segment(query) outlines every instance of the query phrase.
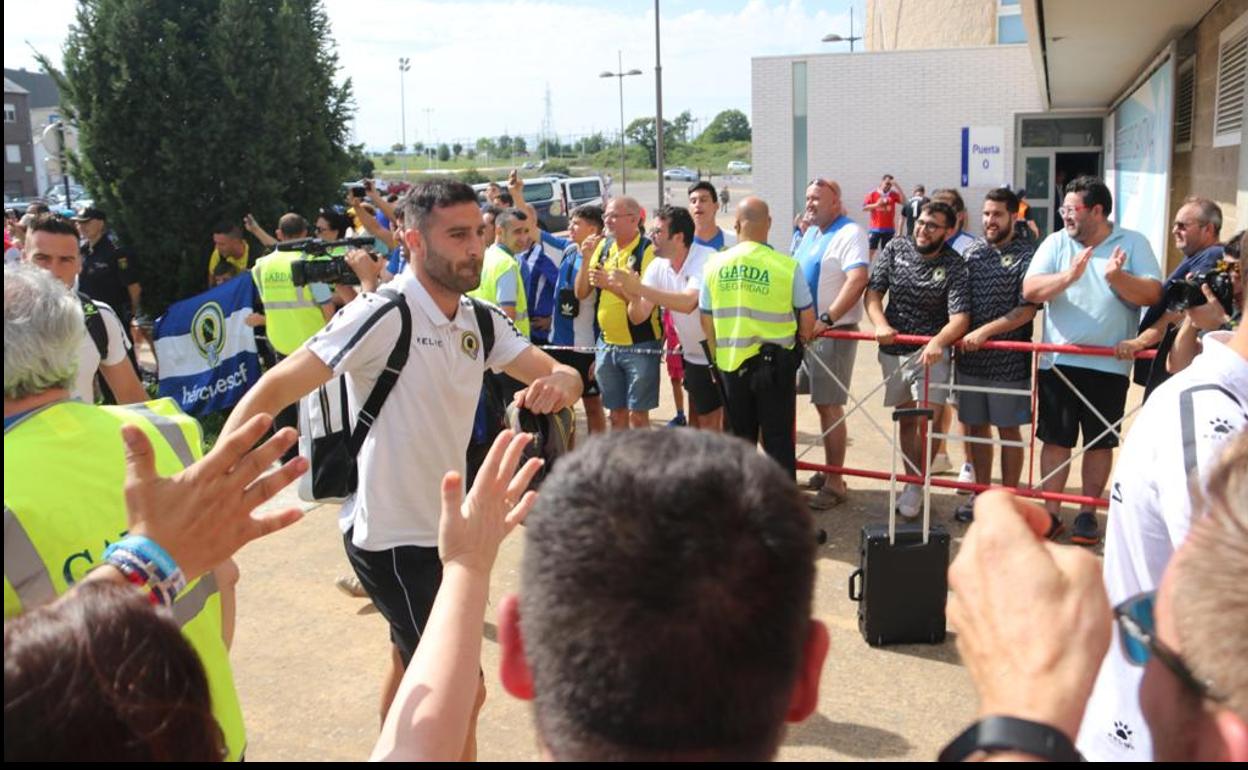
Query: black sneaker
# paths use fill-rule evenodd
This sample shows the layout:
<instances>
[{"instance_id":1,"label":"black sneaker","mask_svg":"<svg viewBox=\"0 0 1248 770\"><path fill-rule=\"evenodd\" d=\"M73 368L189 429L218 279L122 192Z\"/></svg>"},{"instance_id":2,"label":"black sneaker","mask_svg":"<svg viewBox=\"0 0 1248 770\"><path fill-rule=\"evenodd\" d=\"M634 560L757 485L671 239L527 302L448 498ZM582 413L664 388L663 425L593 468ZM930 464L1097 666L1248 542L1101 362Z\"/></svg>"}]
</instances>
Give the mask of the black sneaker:
<instances>
[{"instance_id":1,"label":"black sneaker","mask_svg":"<svg viewBox=\"0 0 1248 770\"><path fill-rule=\"evenodd\" d=\"M971 523L973 520L973 509L975 498L974 493L972 496L958 507L954 513L954 519L961 523Z\"/></svg>"},{"instance_id":2,"label":"black sneaker","mask_svg":"<svg viewBox=\"0 0 1248 770\"><path fill-rule=\"evenodd\" d=\"M1100 540L1099 527L1095 513L1091 511L1081 511L1074 519L1072 527L1071 542L1080 545L1096 545Z\"/></svg>"},{"instance_id":3,"label":"black sneaker","mask_svg":"<svg viewBox=\"0 0 1248 770\"><path fill-rule=\"evenodd\" d=\"M1045 537L1050 540L1056 540L1061 534L1065 530L1065 526L1060 517L1051 512L1049 514L1051 522L1050 527Z\"/></svg>"}]
</instances>

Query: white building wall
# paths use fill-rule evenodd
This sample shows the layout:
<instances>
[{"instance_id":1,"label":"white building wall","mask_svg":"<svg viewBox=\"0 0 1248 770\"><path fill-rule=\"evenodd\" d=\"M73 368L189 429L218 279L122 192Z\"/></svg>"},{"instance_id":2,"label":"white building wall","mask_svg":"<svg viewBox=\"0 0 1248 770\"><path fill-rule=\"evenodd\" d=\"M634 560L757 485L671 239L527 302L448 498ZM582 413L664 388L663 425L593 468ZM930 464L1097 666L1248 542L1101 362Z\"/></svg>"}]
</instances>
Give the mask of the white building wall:
<instances>
[{"instance_id":1,"label":"white building wall","mask_svg":"<svg viewBox=\"0 0 1248 770\"><path fill-rule=\"evenodd\" d=\"M860 202L875 187L884 173L892 173L903 186L907 197L915 184L924 184L929 192L940 187L957 187L968 204L970 231L979 233L979 203L988 188L961 188L961 127L966 126L999 126L1005 130L1005 173L1013 175L1016 112L1042 112L1042 103L1026 45L950 49L754 58L752 72L753 167L755 192L772 206L771 244L787 249L794 215L792 124L792 62L808 62L808 177L822 176L841 183L849 215L864 226L869 222Z\"/></svg>"}]
</instances>

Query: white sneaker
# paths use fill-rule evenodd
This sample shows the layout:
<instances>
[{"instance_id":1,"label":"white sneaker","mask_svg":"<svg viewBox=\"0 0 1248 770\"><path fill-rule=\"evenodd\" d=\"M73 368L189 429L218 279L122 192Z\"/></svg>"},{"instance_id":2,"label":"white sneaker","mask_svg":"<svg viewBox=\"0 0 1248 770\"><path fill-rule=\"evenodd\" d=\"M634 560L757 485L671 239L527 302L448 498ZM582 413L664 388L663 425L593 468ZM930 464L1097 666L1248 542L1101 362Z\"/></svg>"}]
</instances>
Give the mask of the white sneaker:
<instances>
[{"instance_id":1,"label":"white sneaker","mask_svg":"<svg viewBox=\"0 0 1248 770\"><path fill-rule=\"evenodd\" d=\"M958 482L967 483L976 483L975 471L971 463L967 462L963 464L957 480ZM971 490L959 488L956 490L958 495L969 495L974 493Z\"/></svg>"},{"instance_id":2,"label":"white sneaker","mask_svg":"<svg viewBox=\"0 0 1248 770\"><path fill-rule=\"evenodd\" d=\"M935 455L931 463L930 471L933 476L951 471L953 466L947 453L942 452Z\"/></svg>"},{"instance_id":3,"label":"white sneaker","mask_svg":"<svg viewBox=\"0 0 1248 770\"><path fill-rule=\"evenodd\" d=\"M897 512L905 518L913 519L918 516L921 510L922 502L922 487L918 485L907 484L897 501Z\"/></svg>"},{"instance_id":4,"label":"white sneaker","mask_svg":"<svg viewBox=\"0 0 1248 770\"><path fill-rule=\"evenodd\" d=\"M353 574L345 574L336 579L335 586L346 595L356 598L368 598L369 595L363 587L357 576Z\"/></svg>"}]
</instances>

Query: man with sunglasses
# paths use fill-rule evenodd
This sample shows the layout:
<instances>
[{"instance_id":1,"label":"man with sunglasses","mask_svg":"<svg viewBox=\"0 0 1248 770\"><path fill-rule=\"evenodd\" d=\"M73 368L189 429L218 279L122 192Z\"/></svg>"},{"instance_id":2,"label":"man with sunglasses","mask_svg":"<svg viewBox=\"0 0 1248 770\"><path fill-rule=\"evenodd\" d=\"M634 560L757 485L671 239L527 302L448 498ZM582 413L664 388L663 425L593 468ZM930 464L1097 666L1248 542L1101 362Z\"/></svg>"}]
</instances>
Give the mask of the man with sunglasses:
<instances>
[{"instance_id":1,"label":"man with sunglasses","mask_svg":"<svg viewBox=\"0 0 1248 770\"><path fill-rule=\"evenodd\" d=\"M1121 227L1108 220L1114 204L1108 187L1098 178L1083 175L1067 185L1062 213L1065 228L1048 236L1036 251L1023 282L1023 298L1030 303L1046 303L1042 342L1053 344L1113 347L1136 335L1140 309L1161 301L1162 291L1160 268L1149 241L1141 234ZM1038 406L1037 436L1042 443L1041 470L1045 492L1061 492L1065 488L1072 450L1082 433L1082 496L1101 498L1109 477L1118 438L1117 425L1124 415L1131 362L1108 356L1048 353L1040 355L1037 378ZM1096 512L1085 506L1073 520L1071 542L1094 546L1101 537ZM1058 501L1046 501L1051 520L1050 535L1055 537L1064 529Z\"/></svg>"},{"instance_id":2,"label":"man with sunglasses","mask_svg":"<svg viewBox=\"0 0 1248 770\"><path fill-rule=\"evenodd\" d=\"M949 620L956 630L959 650L980 698L979 720L941 752L941 760L955 761L972 758L1078 760L1072 741L1084 714L1097 715L1097 706L1087 700L1107 647L1139 670L1138 704L1153 738L1150 753L1143 724L1114 723L1111 728L1118 740L1138 744L1135 760L1248 762L1248 613L1242 589L1248 581L1248 435L1242 432L1227 443L1220 461L1209 475L1203 492L1204 510L1158 586L1119 603L1111 614L1094 555L1046 542L1047 514L999 489L978 497L974 521L950 570Z\"/></svg>"}]
</instances>

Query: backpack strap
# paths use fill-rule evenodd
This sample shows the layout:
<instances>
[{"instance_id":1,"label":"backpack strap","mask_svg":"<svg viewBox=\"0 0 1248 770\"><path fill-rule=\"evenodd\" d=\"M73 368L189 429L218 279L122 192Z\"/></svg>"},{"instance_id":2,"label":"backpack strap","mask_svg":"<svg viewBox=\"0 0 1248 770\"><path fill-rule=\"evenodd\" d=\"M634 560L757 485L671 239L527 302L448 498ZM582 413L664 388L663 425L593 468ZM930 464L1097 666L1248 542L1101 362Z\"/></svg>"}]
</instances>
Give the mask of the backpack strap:
<instances>
[{"instance_id":1,"label":"backpack strap","mask_svg":"<svg viewBox=\"0 0 1248 770\"><path fill-rule=\"evenodd\" d=\"M377 314L383 314L396 307L401 318L401 329L395 345L388 358L384 368L359 412L355 429L350 434L349 451L352 458L356 457L372 425L376 419L407 361L410 351L412 325L410 309L403 295L391 289L380 289L376 293L386 298L387 302Z\"/></svg>"},{"instance_id":2,"label":"backpack strap","mask_svg":"<svg viewBox=\"0 0 1248 770\"><path fill-rule=\"evenodd\" d=\"M84 293L78 291L78 297L83 311L85 327L97 350L102 362L107 358L108 342L108 331L102 313L94 301Z\"/></svg>"},{"instance_id":3,"label":"backpack strap","mask_svg":"<svg viewBox=\"0 0 1248 770\"><path fill-rule=\"evenodd\" d=\"M640 275L641 273L641 264L647 248L651 247L651 242L643 233L640 237L637 245L629 256L627 264L629 270Z\"/></svg>"},{"instance_id":4,"label":"backpack strap","mask_svg":"<svg viewBox=\"0 0 1248 770\"><path fill-rule=\"evenodd\" d=\"M495 341L495 332L491 309L489 305L478 298L469 296L468 298L472 304L482 341L482 347L484 355L483 361L487 361L492 351Z\"/></svg>"}]
</instances>

